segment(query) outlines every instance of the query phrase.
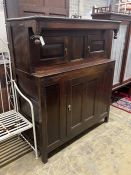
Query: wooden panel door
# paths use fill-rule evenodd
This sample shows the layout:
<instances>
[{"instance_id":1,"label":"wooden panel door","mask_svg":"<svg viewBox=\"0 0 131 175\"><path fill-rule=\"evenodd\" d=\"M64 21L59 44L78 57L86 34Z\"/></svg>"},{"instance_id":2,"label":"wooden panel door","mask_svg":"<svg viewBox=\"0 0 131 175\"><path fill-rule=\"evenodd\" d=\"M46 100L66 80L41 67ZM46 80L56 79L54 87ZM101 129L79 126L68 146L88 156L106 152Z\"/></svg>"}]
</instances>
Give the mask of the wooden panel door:
<instances>
[{"instance_id":1,"label":"wooden panel door","mask_svg":"<svg viewBox=\"0 0 131 175\"><path fill-rule=\"evenodd\" d=\"M97 73L91 76L84 77L77 79L69 80L67 90L68 90L67 95L67 134L73 136L92 126L96 123L102 119L107 118L109 113L109 109L111 93L113 77L113 69L109 68L109 69Z\"/></svg>"},{"instance_id":2,"label":"wooden panel door","mask_svg":"<svg viewBox=\"0 0 131 175\"><path fill-rule=\"evenodd\" d=\"M126 36L127 28L127 24L121 24L120 27L118 35L118 38L117 39L113 39L112 44L112 46L111 59L116 60L115 69L114 76L113 85L116 85L120 83L121 70L123 57L124 50L125 46Z\"/></svg>"},{"instance_id":3,"label":"wooden panel door","mask_svg":"<svg viewBox=\"0 0 131 175\"><path fill-rule=\"evenodd\" d=\"M44 36L44 40L46 44L45 46L40 48L40 64L52 65L60 63L63 63L68 61L69 48L68 44L69 42L67 37L65 36Z\"/></svg>"},{"instance_id":4,"label":"wooden panel door","mask_svg":"<svg viewBox=\"0 0 131 175\"><path fill-rule=\"evenodd\" d=\"M90 122L96 120L96 116L95 112L96 106L97 99L96 101L97 93L97 87L98 77L93 77L92 79L87 77L82 77L82 78L70 80L68 83L67 102L67 134L73 136L88 128L88 123L90 126Z\"/></svg>"}]
</instances>

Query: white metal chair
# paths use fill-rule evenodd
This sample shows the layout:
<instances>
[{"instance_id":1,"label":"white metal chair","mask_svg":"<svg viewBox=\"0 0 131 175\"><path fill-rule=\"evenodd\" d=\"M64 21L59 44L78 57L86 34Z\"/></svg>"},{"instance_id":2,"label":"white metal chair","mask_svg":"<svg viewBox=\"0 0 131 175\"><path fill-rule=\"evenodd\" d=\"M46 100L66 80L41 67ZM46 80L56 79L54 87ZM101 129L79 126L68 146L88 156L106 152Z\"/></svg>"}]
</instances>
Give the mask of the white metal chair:
<instances>
[{"instance_id":1,"label":"white metal chair","mask_svg":"<svg viewBox=\"0 0 131 175\"><path fill-rule=\"evenodd\" d=\"M5 110L4 100L3 89L2 87L3 85L2 79L0 79L0 94L1 108L2 112L0 114L0 143L16 135L19 135L31 146L35 153L36 158L38 158L37 145L36 136L35 123L33 106L32 102L20 91L17 85L13 79L12 76L11 60L9 50L7 56L3 53L1 53L0 65L3 66L4 72L4 81L7 99L8 107L8 111L7 109ZM19 112L19 108L17 94L20 96L29 104L31 113L31 122L27 120L25 116L24 116ZM34 145L31 145L29 141L22 135L22 132L32 128L33 130ZM5 44L6 50L8 50L6 46L7 44L5 43L0 39L1 42Z\"/></svg>"}]
</instances>

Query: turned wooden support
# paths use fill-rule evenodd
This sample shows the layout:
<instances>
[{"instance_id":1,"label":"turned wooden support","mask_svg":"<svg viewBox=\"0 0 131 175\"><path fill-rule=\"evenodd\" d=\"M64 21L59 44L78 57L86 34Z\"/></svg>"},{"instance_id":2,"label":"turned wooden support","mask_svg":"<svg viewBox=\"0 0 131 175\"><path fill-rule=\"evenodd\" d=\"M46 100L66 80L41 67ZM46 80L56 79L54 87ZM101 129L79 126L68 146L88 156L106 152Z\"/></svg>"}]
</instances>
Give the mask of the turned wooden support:
<instances>
[{"instance_id":1,"label":"turned wooden support","mask_svg":"<svg viewBox=\"0 0 131 175\"><path fill-rule=\"evenodd\" d=\"M117 39L118 30L116 28L114 31L114 39Z\"/></svg>"}]
</instances>

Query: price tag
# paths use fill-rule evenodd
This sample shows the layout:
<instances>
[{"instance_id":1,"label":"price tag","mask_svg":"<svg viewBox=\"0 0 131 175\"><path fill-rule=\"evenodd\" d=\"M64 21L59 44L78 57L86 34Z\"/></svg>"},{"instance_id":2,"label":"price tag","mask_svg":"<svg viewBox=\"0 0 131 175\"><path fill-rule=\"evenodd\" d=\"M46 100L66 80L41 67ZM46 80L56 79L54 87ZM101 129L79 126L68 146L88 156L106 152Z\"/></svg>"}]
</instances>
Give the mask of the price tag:
<instances>
[{"instance_id":1,"label":"price tag","mask_svg":"<svg viewBox=\"0 0 131 175\"><path fill-rule=\"evenodd\" d=\"M46 45L45 44L45 42L42 36L40 36L40 41L42 46Z\"/></svg>"}]
</instances>

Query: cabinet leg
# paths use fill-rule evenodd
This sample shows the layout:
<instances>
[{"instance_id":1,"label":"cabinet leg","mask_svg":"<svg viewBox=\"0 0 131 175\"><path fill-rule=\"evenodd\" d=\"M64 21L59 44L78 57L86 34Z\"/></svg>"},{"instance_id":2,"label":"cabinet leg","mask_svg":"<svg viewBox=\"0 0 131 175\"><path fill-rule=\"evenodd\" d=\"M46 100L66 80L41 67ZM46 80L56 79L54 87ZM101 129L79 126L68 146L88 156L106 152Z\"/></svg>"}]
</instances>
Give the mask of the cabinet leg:
<instances>
[{"instance_id":1,"label":"cabinet leg","mask_svg":"<svg viewBox=\"0 0 131 175\"><path fill-rule=\"evenodd\" d=\"M47 155L46 153L42 155L42 161L44 164L48 162L48 153Z\"/></svg>"},{"instance_id":2,"label":"cabinet leg","mask_svg":"<svg viewBox=\"0 0 131 175\"><path fill-rule=\"evenodd\" d=\"M109 116L107 116L106 118L105 116L104 122L106 122L106 124L109 120Z\"/></svg>"}]
</instances>

